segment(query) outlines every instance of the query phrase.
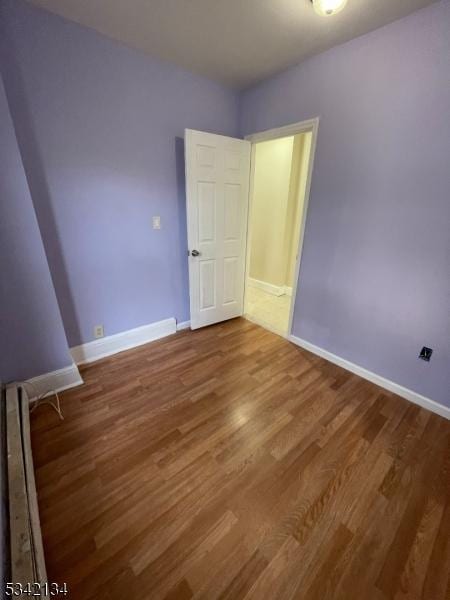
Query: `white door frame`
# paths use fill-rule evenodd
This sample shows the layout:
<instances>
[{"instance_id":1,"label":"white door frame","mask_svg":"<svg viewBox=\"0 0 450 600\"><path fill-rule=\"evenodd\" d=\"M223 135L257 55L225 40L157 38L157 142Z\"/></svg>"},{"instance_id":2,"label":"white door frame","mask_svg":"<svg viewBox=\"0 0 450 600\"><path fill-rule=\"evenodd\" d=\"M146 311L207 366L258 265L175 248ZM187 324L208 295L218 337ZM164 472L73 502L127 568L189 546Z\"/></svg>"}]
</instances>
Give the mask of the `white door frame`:
<instances>
[{"instance_id":1,"label":"white door frame","mask_svg":"<svg viewBox=\"0 0 450 600\"><path fill-rule=\"evenodd\" d=\"M254 187L255 161L255 155L256 143L266 141L293 136L301 133L312 132L310 156L305 193L304 206L299 226L300 226L299 242L295 270L287 334L284 336L287 338L291 337L293 320L299 277L304 239L305 227L309 203L311 183L317 140L319 121L319 117L299 122L289 125L271 129L245 136L245 139L251 142L250 181L248 214L247 229L246 262L244 288L244 299L247 292L247 284L249 275L250 259L251 237L251 221Z\"/></svg>"}]
</instances>

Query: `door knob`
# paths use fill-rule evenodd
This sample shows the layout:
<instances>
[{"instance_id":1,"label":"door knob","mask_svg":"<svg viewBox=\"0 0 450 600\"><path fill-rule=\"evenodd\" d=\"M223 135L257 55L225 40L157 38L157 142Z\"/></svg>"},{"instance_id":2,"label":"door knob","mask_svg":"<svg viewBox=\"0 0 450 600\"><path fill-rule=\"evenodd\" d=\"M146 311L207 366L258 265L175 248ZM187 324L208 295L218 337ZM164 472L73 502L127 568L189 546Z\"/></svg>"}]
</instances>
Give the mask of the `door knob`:
<instances>
[{"instance_id":1,"label":"door knob","mask_svg":"<svg viewBox=\"0 0 450 600\"><path fill-rule=\"evenodd\" d=\"M199 251L194 249L194 250L191 251L191 254L193 257L197 257L201 254L200 253Z\"/></svg>"}]
</instances>

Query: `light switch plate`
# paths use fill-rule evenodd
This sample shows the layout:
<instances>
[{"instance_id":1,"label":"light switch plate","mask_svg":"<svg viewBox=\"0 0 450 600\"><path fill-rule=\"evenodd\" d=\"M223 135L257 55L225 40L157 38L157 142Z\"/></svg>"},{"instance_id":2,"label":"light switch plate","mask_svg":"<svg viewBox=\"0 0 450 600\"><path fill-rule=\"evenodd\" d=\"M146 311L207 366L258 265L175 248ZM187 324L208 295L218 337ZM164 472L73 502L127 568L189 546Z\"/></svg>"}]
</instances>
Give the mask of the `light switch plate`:
<instances>
[{"instance_id":1,"label":"light switch plate","mask_svg":"<svg viewBox=\"0 0 450 600\"><path fill-rule=\"evenodd\" d=\"M161 229L161 225L160 216L153 216L152 220L153 228L154 229Z\"/></svg>"}]
</instances>

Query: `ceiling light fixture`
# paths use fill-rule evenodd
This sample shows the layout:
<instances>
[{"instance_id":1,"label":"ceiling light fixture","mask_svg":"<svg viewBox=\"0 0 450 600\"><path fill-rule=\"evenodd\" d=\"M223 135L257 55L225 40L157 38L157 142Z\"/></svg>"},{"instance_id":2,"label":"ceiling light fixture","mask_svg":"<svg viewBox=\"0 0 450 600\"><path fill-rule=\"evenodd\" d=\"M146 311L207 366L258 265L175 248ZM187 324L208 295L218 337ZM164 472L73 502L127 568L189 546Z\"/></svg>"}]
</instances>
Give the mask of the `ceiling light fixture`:
<instances>
[{"instance_id":1,"label":"ceiling light fixture","mask_svg":"<svg viewBox=\"0 0 450 600\"><path fill-rule=\"evenodd\" d=\"M347 3L347 0L311 0L313 6L316 13L322 16L331 16L339 12L344 8Z\"/></svg>"}]
</instances>

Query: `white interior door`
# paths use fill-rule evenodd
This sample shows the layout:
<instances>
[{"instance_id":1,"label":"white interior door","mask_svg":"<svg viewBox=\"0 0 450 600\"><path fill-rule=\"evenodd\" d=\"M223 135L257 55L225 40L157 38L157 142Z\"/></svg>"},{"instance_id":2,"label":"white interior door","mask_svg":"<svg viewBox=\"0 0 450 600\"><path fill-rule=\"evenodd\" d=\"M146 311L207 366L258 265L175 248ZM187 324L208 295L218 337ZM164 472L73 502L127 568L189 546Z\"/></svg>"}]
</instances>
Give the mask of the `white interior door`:
<instances>
[{"instance_id":1,"label":"white interior door","mask_svg":"<svg viewBox=\"0 0 450 600\"><path fill-rule=\"evenodd\" d=\"M249 189L250 157L250 142L213 134L186 129L185 137L187 212L190 295L191 329L197 328L239 316L243 313L246 240Z\"/></svg>"}]
</instances>

